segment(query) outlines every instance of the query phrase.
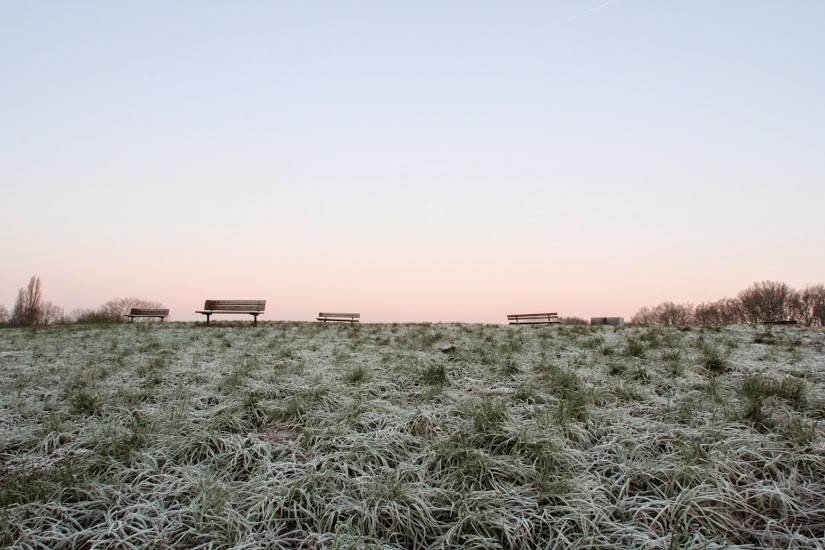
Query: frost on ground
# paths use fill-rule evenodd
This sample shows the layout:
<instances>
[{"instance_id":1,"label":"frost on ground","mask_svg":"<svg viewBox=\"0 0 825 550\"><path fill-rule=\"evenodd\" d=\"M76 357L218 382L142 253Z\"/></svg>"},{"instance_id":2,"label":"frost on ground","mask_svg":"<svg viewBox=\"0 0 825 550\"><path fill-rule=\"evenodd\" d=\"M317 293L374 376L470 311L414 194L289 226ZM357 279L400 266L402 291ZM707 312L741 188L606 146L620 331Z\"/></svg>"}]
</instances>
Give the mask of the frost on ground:
<instances>
[{"instance_id":1,"label":"frost on ground","mask_svg":"<svg viewBox=\"0 0 825 550\"><path fill-rule=\"evenodd\" d=\"M43 548L106 547L324 548L329 547L491 547L790 548L825 547L825 442L821 421L825 415L825 331L817 328L792 327L666 328L398 324L224 323L152 323L0 330L0 545Z\"/></svg>"}]
</instances>

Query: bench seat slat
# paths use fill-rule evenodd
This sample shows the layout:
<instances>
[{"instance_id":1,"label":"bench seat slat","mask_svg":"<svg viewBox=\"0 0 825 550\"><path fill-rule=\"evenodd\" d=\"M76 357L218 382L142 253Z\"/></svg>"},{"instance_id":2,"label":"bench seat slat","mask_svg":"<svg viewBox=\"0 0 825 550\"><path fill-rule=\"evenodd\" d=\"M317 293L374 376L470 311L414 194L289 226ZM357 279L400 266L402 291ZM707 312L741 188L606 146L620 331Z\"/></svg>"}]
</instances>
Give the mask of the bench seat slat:
<instances>
[{"instance_id":1,"label":"bench seat slat","mask_svg":"<svg viewBox=\"0 0 825 550\"><path fill-rule=\"evenodd\" d=\"M530 314L513 314L507 315L507 319L509 320L511 325L528 324L555 324L560 323L560 319L557 313L532 313Z\"/></svg>"},{"instance_id":2,"label":"bench seat slat","mask_svg":"<svg viewBox=\"0 0 825 550\"><path fill-rule=\"evenodd\" d=\"M349 317L360 318L360 313L318 313L319 317Z\"/></svg>"},{"instance_id":3,"label":"bench seat slat","mask_svg":"<svg viewBox=\"0 0 825 550\"><path fill-rule=\"evenodd\" d=\"M327 313L321 312L316 319L317 321L328 322L345 322L356 323L360 322L360 313Z\"/></svg>"},{"instance_id":4,"label":"bench seat slat","mask_svg":"<svg viewBox=\"0 0 825 550\"><path fill-rule=\"evenodd\" d=\"M210 308L205 308L205 310L212 311L224 311L228 312L237 311L245 312L249 311L258 312L263 312L265 308L258 308L247 306L218 306Z\"/></svg>"}]
</instances>

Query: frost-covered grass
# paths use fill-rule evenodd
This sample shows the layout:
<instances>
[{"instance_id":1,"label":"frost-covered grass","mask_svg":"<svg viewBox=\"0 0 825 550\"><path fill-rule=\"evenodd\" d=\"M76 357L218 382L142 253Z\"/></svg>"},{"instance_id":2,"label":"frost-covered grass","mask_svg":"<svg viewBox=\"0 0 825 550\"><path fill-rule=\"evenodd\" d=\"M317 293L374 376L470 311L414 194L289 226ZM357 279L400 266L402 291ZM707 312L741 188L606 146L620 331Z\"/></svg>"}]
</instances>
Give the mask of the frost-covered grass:
<instances>
[{"instance_id":1,"label":"frost-covered grass","mask_svg":"<svg viewBox=\"0 0 825 550\"><path fill-rule=\"evenodd\" d=\"M588 547L701 548L824 547L825 534L825 369L824 330L799 327L701 329L606 327L520 327L477 325L349 325L221 322L216 324L155 323L0 330L0 546L53 548L96 547L406 547Z\"/></svg>"}]
</instances>

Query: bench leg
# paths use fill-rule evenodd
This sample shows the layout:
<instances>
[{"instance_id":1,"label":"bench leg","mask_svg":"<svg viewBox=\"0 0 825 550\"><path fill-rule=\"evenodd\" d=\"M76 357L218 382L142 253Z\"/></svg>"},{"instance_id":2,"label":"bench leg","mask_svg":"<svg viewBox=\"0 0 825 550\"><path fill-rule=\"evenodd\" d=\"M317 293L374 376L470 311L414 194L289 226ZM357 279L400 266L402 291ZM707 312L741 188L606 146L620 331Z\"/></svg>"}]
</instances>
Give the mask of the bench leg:
<instances>
[{"instance_id":1,"label":"bench leg","mask_svg":"<svg viewBox=\"0 0 825 550\"><path fill-rule=\"evenodd\" d=\"M256 325L257 323L257 314L253 314L253 324Z\"/></svg>"},{"instance_id":2,"label":"bench leg","mask_svg":"<svg viewBox=\"0 0 825 550\"><path fill-rule=\"evenodd\" d=\"M209 323L210 315L211 314L206 314L206 320L207 324Z\"/></svg>"}]
</instances>

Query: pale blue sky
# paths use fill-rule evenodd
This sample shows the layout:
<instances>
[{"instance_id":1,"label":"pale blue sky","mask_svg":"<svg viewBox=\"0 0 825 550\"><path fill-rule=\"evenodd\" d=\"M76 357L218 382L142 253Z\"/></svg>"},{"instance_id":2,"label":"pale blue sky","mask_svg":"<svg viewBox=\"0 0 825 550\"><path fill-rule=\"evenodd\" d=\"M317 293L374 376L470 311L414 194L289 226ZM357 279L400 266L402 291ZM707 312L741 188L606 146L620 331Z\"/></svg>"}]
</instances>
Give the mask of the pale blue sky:
<instances>
[{"instance_id":1,"label":"pale blue sky","mask_svg":"<svg viewBox=\"0 0 825 550\"><path fill-rule=\"evenodd\" d=\"M309 319L320 309L355 309L376 320L498 320L516 310L558 310L564 315L631 315L638 307L666 300L698 302L733 294L758 279L779 279L796 286L825 280L821 210L825 197L825 1L725 1L568 0L540 2L1 2L0 7L0 176L5 230L0 235L0 302L10 307L17 291L34 273L42 276L47 298L71 310L129 294L158 300L173 307L173 318L189 319L206 298L268 298L272 318Z\"/></svg>"}]
</instances>

